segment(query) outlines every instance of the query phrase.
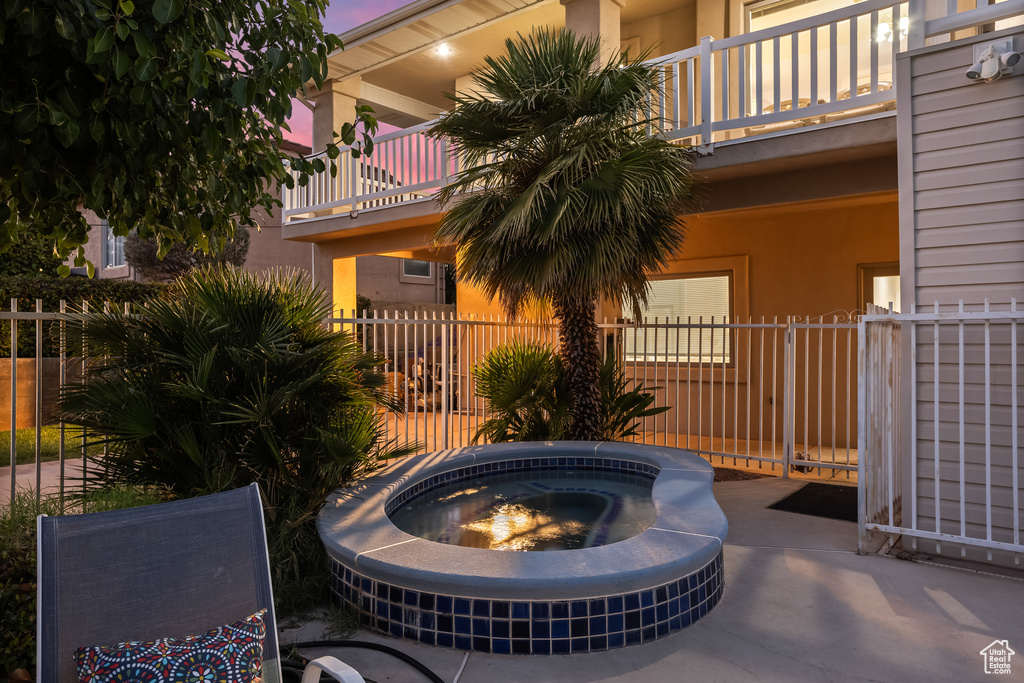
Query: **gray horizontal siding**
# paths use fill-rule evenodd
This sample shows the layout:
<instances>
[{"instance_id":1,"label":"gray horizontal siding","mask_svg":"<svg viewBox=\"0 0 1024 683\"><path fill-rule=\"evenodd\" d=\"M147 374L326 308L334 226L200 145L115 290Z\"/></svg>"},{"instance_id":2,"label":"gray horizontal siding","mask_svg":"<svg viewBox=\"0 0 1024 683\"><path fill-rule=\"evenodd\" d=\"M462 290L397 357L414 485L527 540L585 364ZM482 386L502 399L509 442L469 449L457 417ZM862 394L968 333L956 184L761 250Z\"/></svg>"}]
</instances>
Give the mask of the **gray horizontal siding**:
<instances>
[{"instance_id":1,"label":"gray horizontal siding","mask_svg":"<svg viewBox=\"0 0 1024 683\"><path fill-rule=\"evenodd\" d=\"M918 310L931 311L936 300L943 311L953 310L962 299L967 310L978 311L988 299L993 310L1006 310L1013 297L1024 311L1024 74L991 83L975 83L964 76L973 59L973 40L908 56L910 83L898 82L900 93L911 92L910 105L901 107L900 117L911 117L900 144L901 167L912 171L912 187L901 177L901 200L913 206L903 219L904 255L913 254L912 275L908 280ZM962 521L969 537L986 538L986 517L991 518L993 540L1012 541L1013 525L1024 528L1024 519L1014 519L1014 495L1024 502L1024 371L1017 370L1017 412L1013 414L1010 325L992 323L987 351L993 366L986 372L984 326L971 324L964 325L963 404L960 408L960 353L957 324L941 325L937 379L931 325L919 325L916 349L915 426L916 471L912 476L909 462L904 469L904 493L909 495L912 478L916 486L916 499L904 505L904 517L915 511L920 529L936 530L936 490L938 486L940 531L959 535ZM1016 325L1018 363L1024 362L1024 324ZM1017 441L1017 491L1013 487L1014 437ZM1015 48L1024 49L1024 31L1017 32ZM966 491L961 518L960 486Z\"/></svg>"}]
</instances>

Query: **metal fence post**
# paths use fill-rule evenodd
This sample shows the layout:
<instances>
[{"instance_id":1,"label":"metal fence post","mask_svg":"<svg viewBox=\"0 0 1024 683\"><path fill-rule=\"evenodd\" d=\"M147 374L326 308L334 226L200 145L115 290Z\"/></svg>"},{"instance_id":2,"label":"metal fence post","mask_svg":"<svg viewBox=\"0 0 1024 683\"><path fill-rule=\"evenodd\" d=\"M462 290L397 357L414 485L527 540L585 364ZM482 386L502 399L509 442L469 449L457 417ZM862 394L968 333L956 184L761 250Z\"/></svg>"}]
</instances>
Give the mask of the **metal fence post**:
<instances>
[{"instance_id":1,"label":"metal fence post","mask_svg":"<svg viewBox=\"0 0 1024 683\"><path fill-rule=\"evenodd\" d=\"M857 441L858 467L858 554L866 554L868 541L866 526L867 484L866 475L867 413L866 409L869 391L867 384L869 376L866 367L869 357L866 345L867 336L866 329L866 323L862 318L858 323L858 358L857 363L858 373Z\"/></svg>"},{"instance_id":2,"label":"metal fence post","mask_svg":"<svg viewBox=\"0 0 1024 683\"><path fill-rule=\"evenodd\" d=\"M792 317L787 316L784 338L783 400L783 479L789 478L790 465L794 448L795 430L794 414L795 410L795 390L796 378L794 348L795 331L792 325Z\"/></svg>"},{"instance_id":3,"label":"metal fence post","mask_svg":"<svg viewBox=\"0 0 1024 683\"><path fill-rule=\"evenodd\" d=\"M11 389L10 414L10 449L11 487L10 500L13 505L16 491L17 456L16 445L17 411L17 321L15 317L11 318L11 333L10 337L11 349L10 361L11 365L10 375ZM17 298L11 298L11 313L17 313Z\"/></svg>"},{"instance_id":4,"label":"metal fence post","mask_svg":"<svg viewBox=\"0 0 1024 683\"><path fill-rule=\"evenodd\" d=\"M444 313L442 313L441 336L441 404L443 437L442 438L442 448L446 450L450 447L449 380L450 369L448 359L450 339L449 324L445 319Z\"/></svg>"}]
</instances>

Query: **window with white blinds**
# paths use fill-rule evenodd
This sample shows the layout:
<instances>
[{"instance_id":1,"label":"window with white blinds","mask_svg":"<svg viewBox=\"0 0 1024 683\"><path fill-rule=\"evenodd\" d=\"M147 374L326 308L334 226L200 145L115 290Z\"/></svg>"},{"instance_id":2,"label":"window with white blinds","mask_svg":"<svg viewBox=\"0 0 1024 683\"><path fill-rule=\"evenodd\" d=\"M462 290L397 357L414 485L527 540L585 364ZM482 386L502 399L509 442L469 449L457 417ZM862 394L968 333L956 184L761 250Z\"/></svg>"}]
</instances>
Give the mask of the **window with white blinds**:
<instances>
[{"instance_id":1,"label":"window with white blinds","mask_svg":"<svg viewBox=\"0 0 1024 683\"><path fill-rule=\"evenodd\" d=\"M124 250L124 236L119 236L115 235L106 220L101 220L102 241L103 247L102 267L105 268L117 267L126 265Z\"/></svg>"},{"instance_id":2,"label":"window with white blinds","mask_svg":"<svg viewBox=\"0 0 1024 683\"><path fill-rule=\"evenodd\" d=\"M409 277L419 277L428 278L432 276L431 262L427 261L411 259L403 259L403 275Z\"/></svg>"},{"instance_id":3,"label":"window with white blinds","mask_svg":"<svg viewBox=\"0 0 1024 683\"><path fill-rule=\"evenodd\" d=\"M731 300L731 275L723 274L652 281L648 306L642 310L643 318L647 325L627 329L624 336L625 356L627 361L654 362L731 363L730 331L720 326L732 319ZM702 323L700 327L687 329L673 326L678 323L695 325Z\"/></svg>"}]
</instances>

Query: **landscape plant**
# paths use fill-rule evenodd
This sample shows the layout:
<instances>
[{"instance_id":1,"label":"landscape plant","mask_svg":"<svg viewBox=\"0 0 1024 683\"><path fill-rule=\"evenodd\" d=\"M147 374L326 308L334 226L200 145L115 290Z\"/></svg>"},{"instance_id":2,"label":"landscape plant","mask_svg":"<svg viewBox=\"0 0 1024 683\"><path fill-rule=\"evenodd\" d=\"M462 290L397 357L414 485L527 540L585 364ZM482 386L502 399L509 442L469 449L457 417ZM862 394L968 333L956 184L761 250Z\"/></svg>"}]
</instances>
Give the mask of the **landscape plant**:
<instances>
[{"instance_id":1,"label":"landscape plant","mask_svg":"<svg viewBox=\"0 0 1024 683\"><path fill-rule=\"evenodd\" d=\"M190 497L257 483L266 513L275 591L284 613L326 602L327 560L315 529L316 516L329 493L389 457L411 451L387 440L378 407L401 411L401 403L387 391L385 377L378 369L383 359L366 353L344 333L331 331L323 323L331 309L326 296L304 273L279 271L258 275L232 268L199 270L184 276L170 286L169 296L136 306L131 314L95 312L68 316L71 348L89 348L84 384L67 387L60 403L67 421L85 428L92 441L108 445L95 485L159 486L175 497Z\"/></svg>"},{"instance_id":2,"label":"landscape plant","mask_svg":"<svg viewBox=\"0 0 1024 683\"><path fill-rule=\"evenodd\" d=\"M447 140L466 170L438 194L447 211L438 224L434 242L457 247L458 278L482 289L488 297L497 296L511 318L532 299L550 302L559 325L560 353L573 404L570 439L600 439L603 423L599 379L601 365L595 309L600 297L622 302L636 313L648 299L648 276L661 270L683 242L682 216L691 201L690 150L660 137L661 122L649 108L663 82L661 68L619 55L603 61L599 40L563 30L539 30L528 36L506 40L506 55L486 58L468 91L453 94L454 108L429 130L429 135Z\"/></svg>"},{"instance_id":3,"label":"landscape plant","mask_svg":"<svg viewBox=\"0 0 1024 683\"><path fill-rule=\"evenodd\" d=\"M486 437L489 442L562 440L568 438L575 405L562 358L549 346L537 343L516 341L499 346L488 353L473 369L478 395L484 399L490 418L483 423L475 435L474 442ZM637 435L643 419L656 416L668 410L667 406L654 406L653 388L629 382L613 356L609 354L601 364L599 371L600 404L602 419L599 439L611 441L627 439Z\"/></svg>"}]
</instances>

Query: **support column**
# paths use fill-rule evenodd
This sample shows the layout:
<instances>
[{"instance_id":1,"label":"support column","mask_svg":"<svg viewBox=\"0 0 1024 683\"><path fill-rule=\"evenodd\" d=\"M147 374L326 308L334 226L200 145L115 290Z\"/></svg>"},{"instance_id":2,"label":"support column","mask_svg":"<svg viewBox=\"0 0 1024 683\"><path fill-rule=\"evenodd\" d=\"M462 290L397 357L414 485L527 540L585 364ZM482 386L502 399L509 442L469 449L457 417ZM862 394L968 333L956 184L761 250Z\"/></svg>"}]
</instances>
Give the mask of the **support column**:
<instances>
[{"instance_id":1,"label":"support column","mask_svg":"<svg viewBox=\"0 0 1024 683\"><path fill-rule=\"evenodd\" d=\"M311 92L311 98L314 102L312 146L314 153L322 151L326 144L334 140L333 132L340 132L343 125L354 120L354 108L361 93L361 80L357 77L342 81L330 80L325 82L322 90Z\"/></svg>"},{"instance_id":2,"label":"support column","mask_svg":"<svg viewBox=\"0 0 1024 683\"><path fill-rule=\"evenodd\" d=\"M331 304L331 316L336 317L341 312L348 316L356 306L356 256L351 256L336 258L337 250L328 244L315 244L313 248L312 264L314 284L327 293Z\"/></svg>"},{"instance_id":3,"label":"support column","mask_svg":"<svg viewBox=\"0 0 1024 683\"><path fill-rule=\"evenodd\" d=\"M579 35L599 38L601 42L601 59L604 64L620 55L620 10L625 0L560 0L565 8L565 26Z\"/></svg>"},{"instance_id":4,"label":"support column","mask_svg":"<svg viewBox=\"0 0 1024 683\"><path fill-rule=\"evenodd\" d=\"M455 82L455 93L460 94L472 92L478 89L473 79L473 74L471 73L463 76L456 77Z\"/></svg>"}]
</instances>

